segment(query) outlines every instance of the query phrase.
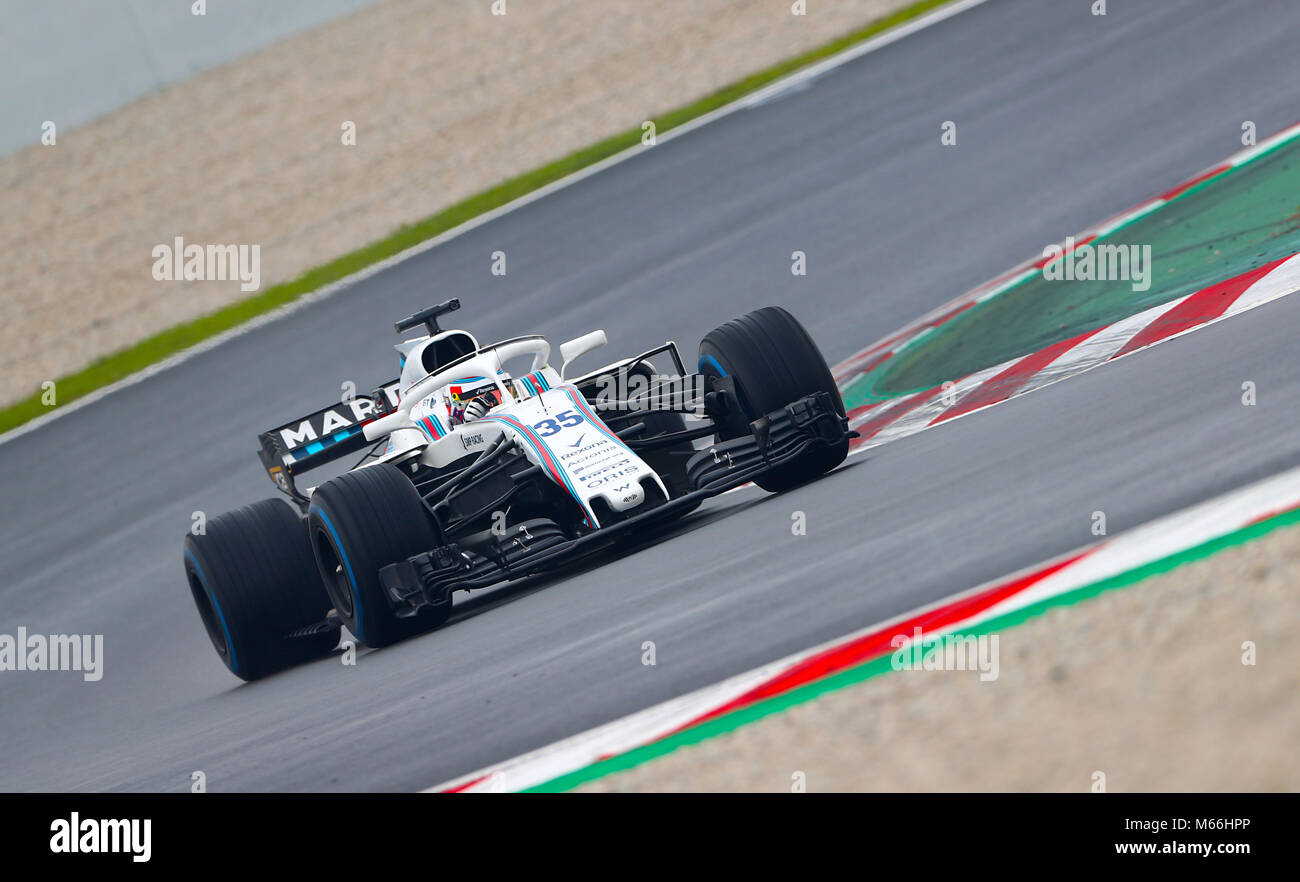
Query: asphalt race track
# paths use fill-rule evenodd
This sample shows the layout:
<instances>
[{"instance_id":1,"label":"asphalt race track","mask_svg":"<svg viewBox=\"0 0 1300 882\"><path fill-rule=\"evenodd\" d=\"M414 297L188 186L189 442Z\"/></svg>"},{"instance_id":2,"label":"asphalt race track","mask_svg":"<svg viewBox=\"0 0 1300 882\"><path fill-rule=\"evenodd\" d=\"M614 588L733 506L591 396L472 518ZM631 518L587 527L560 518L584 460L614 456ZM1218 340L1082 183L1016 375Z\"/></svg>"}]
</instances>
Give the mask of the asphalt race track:
<instances>
[{"instance_id":1,"label":"asphalt race track","mask_svg":"<svg viewBox=\"0 0 1300 882\"><path fill-rule=\"evenodd\" d=\"M185 589L180 544L195 509L213 514L274 492L254 454L256 432L336 398L344 380L366 389L395 375L393 319L452 295L464 301L459 319L483 339L539 331L558 341L601 326L610 334L609 359L673 338L690 354L711 326L759 305L783 303L805 322L832 362L1063 237L1169 186L1238 149L1242 121L1255 121L1261 137L1294 122L1300 89L1300 19L1275 2L1147 2L1095 19L1086 3L992 0L772 99L673 140L78 411L0 446L0 632L104 633L104 679L87 684L78 673L9 673L0 680L0 789L189 789L191 771L204 770L210 790L421 789L938 599L1090 541L1091 512L1105 510L1113 533L1300 462L1300 379L1294 369L1300 296L1283 300L1000 406L852 458L838 473L777 498L749 490L712 500L671 540L567 578L466 597L448 627L344 665L332 658L243 686L216 659ZM790 253L807 251L809 276L791 276ZM491 252L508 253L508 277L490 276ZM958 146L940 146L942 121L957 122ZM1257 383L1259 406L1240 406L1243 381ZM793 511L806 512L807 536L790 535ZM656 642L657 665L640 664L645 640Z\"/></svg>"}]
</instances>

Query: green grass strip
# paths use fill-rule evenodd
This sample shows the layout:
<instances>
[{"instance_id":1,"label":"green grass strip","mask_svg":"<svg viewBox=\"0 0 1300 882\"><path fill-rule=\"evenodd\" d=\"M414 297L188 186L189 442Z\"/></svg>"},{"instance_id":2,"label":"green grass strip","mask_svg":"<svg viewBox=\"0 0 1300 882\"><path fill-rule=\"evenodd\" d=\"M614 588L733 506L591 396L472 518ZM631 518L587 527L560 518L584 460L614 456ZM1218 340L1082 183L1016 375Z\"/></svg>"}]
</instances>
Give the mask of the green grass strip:
<instances>
[{"instance_id":1,"label":"green grass strip","mask_svg":"<svg viewBox=\"0 0 1300 882\"><path fill-rule=\"evenodd\" d=\"M891 653L705 722L657 741L582 768L531 788L524 792L561 792L632 768L677 750L735 730L760 719L810 701L824 694L857 684L892 671ZM1256 540L1275 530L1300 524L1300 509L1294 509L1117 575L1032 604L962 631L967 636L990 635L1023 623L1056 607L1078 604L1108 591L1131 586L1189 563L1207 558L1221 551Z\"/></svg>"},{"instance_id":2,"label":"green grass strip","mask_svg":"<svg viewBox=\"0 0 1300 882\"><path fill-rule=\"evenodd\" d=\"M315 268L290 281L196 319L183 323L95 361L84 369L56 380L57 407L44 406L41 391L0 410L0 434L125 378L157 362L401 252L640 143L642 131L639 125L481 192L416 223L401 227L389 236ZM744 78L701 99L654 118L657 133L663 133L724 106L783 77L946 4L952 0L922 0L840 38Z\"/></svg>"}]
</instances>

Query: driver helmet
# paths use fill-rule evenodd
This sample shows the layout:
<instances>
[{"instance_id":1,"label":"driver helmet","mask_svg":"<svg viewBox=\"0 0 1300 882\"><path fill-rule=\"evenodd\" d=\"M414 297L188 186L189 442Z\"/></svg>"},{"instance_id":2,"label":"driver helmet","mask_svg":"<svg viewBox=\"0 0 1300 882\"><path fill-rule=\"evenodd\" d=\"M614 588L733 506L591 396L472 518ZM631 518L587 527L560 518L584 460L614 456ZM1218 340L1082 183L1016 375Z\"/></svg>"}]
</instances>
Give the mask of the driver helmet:
<instances>
[{"instance_id":1,"label":"driver helmet","mask_svg":"<svg viewBox=\"0 0 1300 882\"><path fill-rule=\"evenodd\" d=\"M502 403L502 393L494 381L486 377L469 379L447 386L447 399L448 415L451 425L457 425L480 418L493 408ZM504 385L510 383L510 377L501 372L499 378Z\"/></svg>"}]
</instances>

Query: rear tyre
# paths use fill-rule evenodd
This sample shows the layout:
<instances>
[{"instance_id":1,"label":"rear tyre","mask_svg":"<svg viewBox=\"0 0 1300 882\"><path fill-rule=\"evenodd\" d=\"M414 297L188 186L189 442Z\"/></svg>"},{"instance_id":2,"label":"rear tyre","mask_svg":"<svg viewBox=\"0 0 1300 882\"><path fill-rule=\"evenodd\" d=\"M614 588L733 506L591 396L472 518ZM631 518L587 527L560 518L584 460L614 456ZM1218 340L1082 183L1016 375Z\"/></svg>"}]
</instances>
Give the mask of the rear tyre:
<instances>
[{"instance_id":1,"label":"rear tyre","mask_svg":"<svg viewBox=\"0 0 1300 882\"><path fill-rule=\"evenodd\" d=\"M844 416L843 403L829 368L809 334L789 312L779 307L765 307L723 324L705 336L700 347L699 370L707 377L733 377L743 413L732 412L718 426L719 441L750 435L749 422L806 395L824 391L830 394L840 415ZM777 492L806 482L836 467L848 455L847 439L832 446L814 444L796 459L754 479L765 490Z\"/></svg>"},{"instance_id":2,"label":"rear tyre","mask_svg":"<svg viewBox=\"0 0 1300 882\"><path fill-rule=\"evenodd\" d=\"M393 465L381 464L352 471L325 483L313 492L308 515L308 529L320 576L340 618L357 639L372 647L386 646L447 621L452 603L423 608L416 616L399 618L384 596L379 579L379 569L440 545L439 532L413 483Z\"/></svg>"},{"instance_id":3,"label":"rear tyre","mask_svg":"<svg viewBox=\"0 0 1300 882\"><path fill-rule=\"evenodd\" d=\"M324 622L330 604L313 558L307 531L297 513L284 501L270 498L211 519L203 535L187 535L184 542L184 565L191 594L210 639L220 658L235 675L250 681L328 654L339 643L336 627L294 638L289 633Z\"/></svg>"}]
</instances>

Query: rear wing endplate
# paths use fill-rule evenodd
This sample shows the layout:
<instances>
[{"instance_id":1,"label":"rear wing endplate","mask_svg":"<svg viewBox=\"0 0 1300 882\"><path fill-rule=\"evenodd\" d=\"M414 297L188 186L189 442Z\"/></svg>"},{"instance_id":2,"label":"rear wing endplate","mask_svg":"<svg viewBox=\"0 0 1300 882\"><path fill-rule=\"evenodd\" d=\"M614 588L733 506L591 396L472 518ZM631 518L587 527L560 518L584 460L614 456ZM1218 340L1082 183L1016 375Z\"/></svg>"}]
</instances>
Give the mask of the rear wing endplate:
<instances>
[{"instance_id":1,"label":"rear wing endplate","mask_svg":"<svg viewBox=\"0 0 1300 882\"><path fill-rule=\"evenodd\" d=\"M358 395L259 434L259 456L270 477L279 489L295 499L305 502L307 498L296 489L294 478L299 474L360 450L369 444L363 433L364 425L392 411L397 405L399 398L399 380L393 380L368 395Z\"/></svg>"}]
</instances>

